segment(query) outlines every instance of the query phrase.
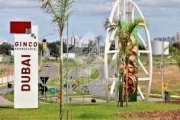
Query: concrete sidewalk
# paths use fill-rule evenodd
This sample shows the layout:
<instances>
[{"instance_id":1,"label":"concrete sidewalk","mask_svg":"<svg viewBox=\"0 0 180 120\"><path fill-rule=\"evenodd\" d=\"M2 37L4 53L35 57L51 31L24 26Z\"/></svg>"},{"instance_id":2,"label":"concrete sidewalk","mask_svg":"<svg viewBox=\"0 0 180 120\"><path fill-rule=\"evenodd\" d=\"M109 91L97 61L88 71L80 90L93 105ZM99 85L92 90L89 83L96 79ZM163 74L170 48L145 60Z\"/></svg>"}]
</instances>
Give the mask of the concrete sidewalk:
<instances>
[{"instance_id":1,"label":"concrete sidewalk","mask_svg":"<svg viewBox=\"0 0 180 120\"><path fill-rule=\"evenodd\" d=\"M10 106L14 105L14 103L9 101L5 99L1 96L0 97L0 106Z\"/></svg>"}]
</instances>

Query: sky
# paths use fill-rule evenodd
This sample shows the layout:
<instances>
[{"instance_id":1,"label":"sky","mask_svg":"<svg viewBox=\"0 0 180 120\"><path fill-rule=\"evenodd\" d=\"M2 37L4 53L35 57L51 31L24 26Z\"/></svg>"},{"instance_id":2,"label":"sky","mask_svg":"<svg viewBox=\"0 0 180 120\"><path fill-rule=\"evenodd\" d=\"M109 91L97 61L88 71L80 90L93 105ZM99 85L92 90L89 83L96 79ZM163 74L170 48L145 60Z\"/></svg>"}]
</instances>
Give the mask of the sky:
<instances>
[{"instance_id":1,"label":"sky","mask_svg":"<svg viewBox=\"0 0 180 120\"><path fill-rule=\"evenodd\" d=\"M31 21L33 25L38 25L39 31L39 39L41 40L44 38L50 41L55 41L59 39L59 36L55 24L52 23L52 16L41 9L40 8L41 4L40 0L0 0L0 37L1 37L12 43L14 39L14 35L10 34L10 21L17 21L24 20ZM87 33L92 32L96 36L101 35L105 38L106 31L103 26L105 19L109 17L113 6L116 0L76 0L72 8L73 12L69 19L68 32L69 36L76 35L84 36ZM142 12L145 18L149 24L149 30L151 39L158 37L166 37L170 36L171 37L175 35L180 29L180 0L133 0L138 6Z\"/></svg>"}]
</instances>

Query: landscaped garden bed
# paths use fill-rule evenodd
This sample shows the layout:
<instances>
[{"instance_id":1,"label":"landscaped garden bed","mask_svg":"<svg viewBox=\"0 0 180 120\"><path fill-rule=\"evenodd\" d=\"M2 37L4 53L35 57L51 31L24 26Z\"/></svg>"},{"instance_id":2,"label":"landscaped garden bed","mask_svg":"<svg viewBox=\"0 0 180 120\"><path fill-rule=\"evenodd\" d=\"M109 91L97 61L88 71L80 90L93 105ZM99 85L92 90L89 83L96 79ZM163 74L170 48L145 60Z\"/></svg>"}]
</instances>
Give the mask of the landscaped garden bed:
<instances>
[{"instance_id":1,"label":"landscaped garden bed","mask_svg":"<svg viewBox=\"0 0 180 120\"><path fill-rule=\"evenodd\" d=\"M129 113L131 112L125 113L117 113L114 115L122 118L130 118L140 120L180 120L180 110L175 110L173 111L161 111L145 112L141 112Z\"/></svg>"}]
</instances>

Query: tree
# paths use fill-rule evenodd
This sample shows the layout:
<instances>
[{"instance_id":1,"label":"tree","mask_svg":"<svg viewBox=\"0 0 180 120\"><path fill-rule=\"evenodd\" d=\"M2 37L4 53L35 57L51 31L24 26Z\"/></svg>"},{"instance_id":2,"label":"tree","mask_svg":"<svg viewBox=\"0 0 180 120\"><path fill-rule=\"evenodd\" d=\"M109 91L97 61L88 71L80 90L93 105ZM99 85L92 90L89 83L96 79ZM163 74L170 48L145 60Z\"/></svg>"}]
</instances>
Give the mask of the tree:
<instances>
[{"instance_id":1,"label":"tree","mask_svg":"<svg viewBox=\"0 0 180 120\"><path fill-rule=\"evenodd\" d=\"M3 54L10 55L11 54L10 51L12 48L11 44L7 43L4 42L4 43L0 45L0 52L5 53Z\"/></svg>"},{"instance_id":2,"label":"tree","mask_svg":"<svg viewBox=\"0 0 180 120\"><path fill-rule=\"evenodd\" d=\"M178 46L169 46L169 48L170 54L172 59L175 60L179 69L179 74L180 72L180 49L178 48L176 47ZM180 45L180 44L179 43L179 45Z\"/></svg>"},{"instance_id":3,"label":"tree","mask_svg":"<svg viewBox=\"0 0 180 120\"><path fill-rule=\"evenodd\" d=\"M180 43L178 42L176 43L174 43L171 47L171 48L174 47L180 50ZM170 50L171 50L171 49L170 48Z\"/></svg>"},{"instance_id":4,"label":"tree","mask_svg":"<svg viewBox=\"0 0 180 120\"><path fill-rule=\"evenodd\" d=\"M131 80L131 82L136 79L137 80L136 76L132 75L135 73L135 69L133 71L129 68L135 67L134 68L136 67L136 58L135 56L137 55L138 47L136 46L137 36L136 38L137 33L137 29L138 27L146 25L147 23L144 19L138 18L134 19L134 21L130 22L123 22L120 20L118 19L117 21L116 19L111 22L109 19L106 19L104 26L107 31L113 33L111 32L115 32L115 37L118 41L119 53L119 65L118 69L119 73L119 88L118 86L119 92L119 97L118 106L120 101L120 107L123 107L123 101L126 100L126 105L127 107L128 98L134 91L136 89L130 89L129 84L129 80ZM133 78L129 76L134 76ZM135 87L134 85L133 87Z\"/></svg>"},{"instance_id":5,"label":"tree","mask_svg":"<svg viewBox=\"0 0 180 120\"><path fill-rule=\"evenodd\" d=\"M53 14L53 22L57 24L58 28L58 30L60 37L60 42L63 43L63 41L62 37L64 29L66 26L67 21L71 13L70 9L72 6L74 2L74 0L46 0L45 2L44 0L42 7L46 12L51 14L52 16ZM60 114L60 120L62 120L62 99L63 93L62 88L63 90L62 83L62 78L63 80L62 74L63 58L63 44L61 44L60 49L60 58L61 56L59 67L60 67L59 71L60 79L60 99L61 97L60 102L60 111L59 116Z\"/></svg>"},{"instance_id":6,"label":"tree","mask_svg":"<svg viewBox=\"0 0 180 120\"><path fill-rule=\"evenodd\" d=\"M55 56L59 57L59 48L61 45L59 44L62 44L58 41L54 42L51 42L47 43L48 48L50 51L50 56L51 54L54 58ZM66 53L66 43L63 42L63 53Z\"/></svg>"},{"instance_id":7,"label":"tree","mask_svg":"<svg viewBox=\"0 0 180 120\"><path fill-rule=\"evenodd\" d=\"M41 43L40 43L38 43L38 55L41 55L42 53L42 48L43 50L42 45Z\"/></svg>"}]
</instances>

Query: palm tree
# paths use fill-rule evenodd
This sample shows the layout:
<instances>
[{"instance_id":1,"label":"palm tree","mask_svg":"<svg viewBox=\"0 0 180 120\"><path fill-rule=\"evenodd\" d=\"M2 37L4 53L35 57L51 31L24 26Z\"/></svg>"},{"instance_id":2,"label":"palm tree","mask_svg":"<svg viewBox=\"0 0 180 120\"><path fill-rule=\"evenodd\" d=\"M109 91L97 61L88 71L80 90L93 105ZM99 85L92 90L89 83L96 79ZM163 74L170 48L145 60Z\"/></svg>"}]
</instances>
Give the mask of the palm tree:
<instances>
[{"instance_id":1,"label":"palm tree","mask_svg":"<svg viewBox=\"0 0 180 120\"><path fill-rule=\"evenodd\" d=\"M69 17L71 14L70 8L71 8L74 2L74 0L41 0L44 1L42 6L42 10L43 9L48 13L53 15L53 23L56 23L58 27L58 31L60 36L60 44L61 42L60 49L60 58L61 56L59 67L60 67L59 71L60 79L60 111L59 116L60 114L60 120L62 120L62 97L63 92L62 87L63 89L62 85L62 81L63 77L62 76L63 72L62 74L63 58L63 41L62 37L65 26L66 28L67 22L67 21Z\"/></svg>"},{"instance_id":2,"label":"palm tree","mask_svg":"<svg viewBox=\"0 0 180 120\"><path fill-rule=\"evenodd\" d=\"M107 31L113 33L111 32L115 32L115 37L118 41L119 53L119 88L118 86L119 92L119 97L118 106L120 101L120 107L123 107L123 102L125 98L126 101L126 105L127 107L128 97L128 90L129 92L128 83L128 79L129 79L128 75L129 73L128 66L130 63L130 56L132 53L137 53L138 47L137 49L136 42L138 40L134 39L138 37L136 37L137 28L144 25L147 25L147 23L144 19L138 18L134 19L134 21L130 22L123 22L120 20L114 20L111 22L110 23L109 19L106 19L104 26Z\"/></svg>"}]
</instances>

